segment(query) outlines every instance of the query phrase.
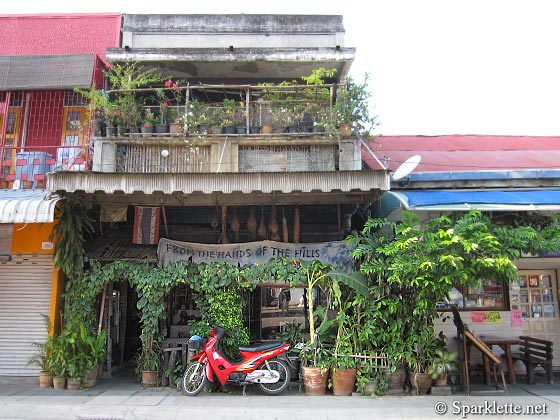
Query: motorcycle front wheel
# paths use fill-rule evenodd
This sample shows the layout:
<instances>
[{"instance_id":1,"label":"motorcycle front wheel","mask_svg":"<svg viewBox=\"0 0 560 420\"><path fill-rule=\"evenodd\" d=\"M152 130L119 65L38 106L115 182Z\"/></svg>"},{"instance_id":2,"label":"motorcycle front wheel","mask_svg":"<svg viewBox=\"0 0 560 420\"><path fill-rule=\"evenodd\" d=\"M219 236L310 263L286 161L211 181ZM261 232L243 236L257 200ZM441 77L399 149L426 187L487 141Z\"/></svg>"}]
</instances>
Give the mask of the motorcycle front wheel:
<instances>
[{"instance_id":1,"label":"motorcycle front wheel","mask_svg":"<svg viewBox=\"0 0 560 420\"><path fill-rule=\"evenodd\" d=\"M275 395L280 393L286 389L289 385L290 379L290 371L287 365L283 361L276 359L272 359L265 362L259 366L258 370L267 370L269 369L278 372L279 376L278 382L274 383L258 383L257 385L263 393L270 395Z\"/></svg>"},{"instance_id":2,"label":"motorcycle front wheel","mask_svg":"<svg viewBox=\"0 0 560 420\"><path fill-rule=\"evenodd\" d=\"M196 361L195 363L189 365L184 374L182 382L183 391L185 395L190 396L195 396L199 394L208 382L205 370L205 365Z\"/></svg>"}]
</instances>

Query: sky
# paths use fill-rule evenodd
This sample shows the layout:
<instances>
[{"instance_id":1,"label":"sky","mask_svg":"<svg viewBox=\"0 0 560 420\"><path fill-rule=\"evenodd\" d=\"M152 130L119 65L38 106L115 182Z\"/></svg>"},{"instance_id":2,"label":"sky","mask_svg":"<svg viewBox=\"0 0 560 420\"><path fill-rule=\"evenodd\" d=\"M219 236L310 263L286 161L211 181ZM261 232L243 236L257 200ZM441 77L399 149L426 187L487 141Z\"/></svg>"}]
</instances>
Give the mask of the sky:
<instances>
[{"instance_id":1,"label":"sky","mask_svg":"<svg viewBox=\"0 0 560 420\"><path fill-rule=\"evenodd\" d=\"M356 57L350 73L357 81L362 81L367 72L372 98L372 114L377 115L380 125L374 130L374 134L395 135L480 134L497 135L560 135L560 47L560 0L276 0L212 0L203 1L181 0L97 0L86 2L59 0L21 0L17 2L2 2L0 14L117 12L128 13L213 14L217 13L340 14L344 16L345 47L356 47Z\"/></svg>"}]
</instances>

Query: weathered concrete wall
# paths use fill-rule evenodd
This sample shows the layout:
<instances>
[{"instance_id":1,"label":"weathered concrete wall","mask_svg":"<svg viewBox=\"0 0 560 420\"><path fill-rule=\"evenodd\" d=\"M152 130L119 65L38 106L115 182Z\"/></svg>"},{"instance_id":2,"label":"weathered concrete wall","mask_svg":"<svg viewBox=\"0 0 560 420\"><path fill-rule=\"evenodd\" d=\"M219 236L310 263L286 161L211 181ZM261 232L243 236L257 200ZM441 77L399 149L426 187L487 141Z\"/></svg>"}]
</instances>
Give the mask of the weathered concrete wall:
<instances>
[{"instance_id":1,"label":"weathered concrete wall","mask_svg":"<svg viewBox=\"0 0 560 420\"><path fill-rule=\"evenodd\" d=\"M123 37L122 46L133 48L227 48L231 46L238 48L311 48L344 46L344 31L342 15L240 15L125 15L123 22Z\"/></svg>"}]
</instances>

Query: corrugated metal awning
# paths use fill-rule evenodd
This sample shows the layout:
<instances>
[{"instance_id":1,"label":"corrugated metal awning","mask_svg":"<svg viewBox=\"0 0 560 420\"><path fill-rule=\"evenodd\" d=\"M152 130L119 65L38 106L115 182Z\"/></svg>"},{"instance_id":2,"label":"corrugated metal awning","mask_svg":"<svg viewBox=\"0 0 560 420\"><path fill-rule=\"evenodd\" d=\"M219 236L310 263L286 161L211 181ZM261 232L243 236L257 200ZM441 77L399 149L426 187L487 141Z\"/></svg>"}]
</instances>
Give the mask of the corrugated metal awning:
<instances>
[{"instance_id":1,"label":"corrugated metal awning","mask_svg":"<svg viewBox=\"0 0 560 420\"><path fill-rule=\"evenodd\" d=\"M560 210L560 190L546 190L494 190L472 191L426 190L404 191L400 192L390 191L389 195L395 197L402 205L406 209L418 211L422 210L427 211L433 210L440 211L468 211L474 209L485 211L511 211Z\"/></svg>"},{"instance_id":2,"label":"corrugated metal awning","mask_svg":"<svg viewBox=\"0 0 560 420\"><path fill-rule=\"evenodd\" d=\"M191 173L187 174L143 173L136 173L130 174L114 173L72 172L54 172L49 179L49 190L54 191L62 191L71 192L82 191L89 193L100 191L110 194L117 192L128 194L139 192L150 194L158 191L168 194L179 192L186 194L198 192L205 194L211 194L217 192L228 194L239 192L246 194L257 192L267 193L278 192L286 193L297 192L330 192L337 191L344 192L382 190L386 192L389 188L389 177L386 171L343 171L321 172L249 173Z\"/></svg>"},{"instance_id":3,"label":"corrugated metal awning","mask_svg":"<svg viewBox=\"0 0 560 420\"><path fill-rule=\"evenodd\" d=\"M95 54L61 54L59 55L35 55L13 56L0 56L0 91L15 90L72 89L77 87L86 89L91 86L93 78L95 61Z\"/></svg>"},{"instance_id":4,"label":"corrugated metal awning","mask_svg":"<svg viewBox=\"0 0 560 420\"><path fill-rule=\"evenodd\" d=\"M53 222L54 218L54 212L57 201L61 199L57 196L51 198L51 194L44 190L40 190L18 189L20 190L0 190L0 223L40 223Z\"/></svg>"}]
</instances>

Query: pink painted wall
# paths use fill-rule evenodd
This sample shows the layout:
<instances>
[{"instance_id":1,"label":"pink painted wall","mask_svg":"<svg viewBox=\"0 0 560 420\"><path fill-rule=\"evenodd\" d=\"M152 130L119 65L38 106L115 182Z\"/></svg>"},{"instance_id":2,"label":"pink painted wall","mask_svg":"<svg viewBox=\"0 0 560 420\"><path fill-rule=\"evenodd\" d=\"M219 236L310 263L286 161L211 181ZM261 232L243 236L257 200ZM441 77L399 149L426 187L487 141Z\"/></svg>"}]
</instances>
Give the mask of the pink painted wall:
<instances>
[{"instance_id":1,"label":"pink painted wall","mask_svg":"<svg viewBox=\"0 0 560 420\"><path fill-rule=\"evenodd\" d=\"M29 55L95 53L105 62L105 48L120 47L120 32L122 15L114 13L104 14L74 14L16 15L0 15L0 55Z\"/></svg>"}]
</instances>

